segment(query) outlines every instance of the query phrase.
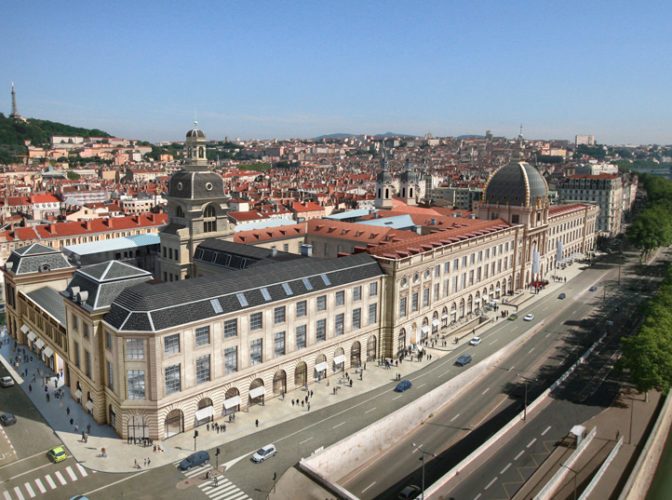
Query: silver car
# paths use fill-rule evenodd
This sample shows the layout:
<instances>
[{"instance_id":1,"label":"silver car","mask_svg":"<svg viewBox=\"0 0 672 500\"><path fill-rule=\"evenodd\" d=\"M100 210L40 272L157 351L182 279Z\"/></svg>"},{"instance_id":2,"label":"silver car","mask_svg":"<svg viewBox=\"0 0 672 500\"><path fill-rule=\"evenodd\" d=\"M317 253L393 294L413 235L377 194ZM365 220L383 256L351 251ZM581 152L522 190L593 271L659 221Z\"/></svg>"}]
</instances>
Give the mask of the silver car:
<instances>
[{"instance_id":1,"label":"silver car","mask_svg":"<svg viewBox=\"0 0 672 500\"><path fill-rule=\"evenodd\" d=\"M277 453L276 447L272 444L268 444L261 448L256 452L252 455L252 461L256 463L260 463L273 456Z\"/></svg>"}]
</instances>

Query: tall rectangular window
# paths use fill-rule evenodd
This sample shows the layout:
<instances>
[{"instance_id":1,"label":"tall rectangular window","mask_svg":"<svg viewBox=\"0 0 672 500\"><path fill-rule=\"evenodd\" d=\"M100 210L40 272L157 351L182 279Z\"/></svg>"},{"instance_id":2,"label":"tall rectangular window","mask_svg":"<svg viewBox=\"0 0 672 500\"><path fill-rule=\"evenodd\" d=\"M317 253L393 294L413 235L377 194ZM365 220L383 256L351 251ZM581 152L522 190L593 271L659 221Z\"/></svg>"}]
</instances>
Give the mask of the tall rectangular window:
<instances>
[{"instance_id":1,"label":"tall rectangular window","mask_svg":"<svg viewBox=\"0 0 672 500\"><path fill-rule=\"evenodd\" d=\"M275 333L274 338L274 354L276 358L285 354L285 331Z\"/></svg>"},{"instance_id":2,"label":"tall rectangular window","mask_svg":"<svg viewBox=\"0 0 672 500\"><path fill-rule=\"evenodd\" d=\"M85 354L85 368L86 376L91 379L91 356L89 351L88 350L84 350Z\"/></svg>"},{"instance_id":3,"label":"tall rectangular window","mask_svg":"<svg viewBox=\"0 0 672 500\"><path fill-rule=\"evenodd\" d=\"M113 366L111 362L107 362L107 374L108 382L107 387L113 390L114 390Z\"/></svg>"},{"instance_id":4,"label":"tall rectangular window","mask_svg":"<svg viewBox=\"0 0 672 500\"><path fill-rule=\"evenodd\" d=\"M400 299L399 316L404 318L407 314L407 298L405 297L401 297Z\"/></svg>"},{"instance_id":5,"label":"tall rectangular window","mask_svg":"<svg viewBox=\"0 0 672 500\"><path fill-rule=\"evenodd\" d=\"M444 273L449 273L450 271L450 261L446 261L444 264Z\"/></svg>"},{"instance_id":6,"label":"tall rectangular window","mask_svg":"<svg viewBox=\"0 0 672 500\"><path fill-rule=\"evenodd\" d=\"M342 291L337 291L335 294L335 305L338 306L344 305L344 296L345 292L341 290Z\"/></svg>"},{"instance_id":7,"label":"tall rectangular window","mask_svg":"<svg viewBox=\"0 0 672 500\"><path fill-rule=\"evenodd\" d=\"M250 314L250 330L252 331L261 329L263 327L262 314L261 312L257 313Z\"/></svg>"},{"instance_id":8,"label":"tall rectangular window","mask_svg":"<svg viewBox=\"0 0 672 500\"><path fill-rule=\"evenodd\" d=\"M316 342L326 341L326 319L321 319L317 321L316 322Z\"/></svg>"},{"instance_id":9,"label":"tall rectangular window","mask_svg":"<svg viewBox=\"0 0 672 500\"><path fill-rule=\"evenodd\" d=\"M175 354L180 352L180 333L165 336L164 339L164 355L170 355Z\"/></svg>"},{"instance_id":10,"label":"tall rectangular window","mask_svg":"<svg viewBox=\"0 0 672 500\"><path fill-rule=\"evenodd\" d=\"M127 381L128 399L141 400L145 400L145 379L144 370L127 370Z\"/></svg>"},{"instance_id":11,"label":"tall rectangular window","mask_svg":"<svg viewBox=\"0 0 672 500\"><path fill-rule=\"evenodd\" d=\"M205 355L197 358L196 363L196 383L199 384L205 382L210 381L210 355Z\"/></svg>"},{"instance_id":12,"label":"tall rectangular window","mask_svg":"<svg viewBox=\"0 0 672 500\"><path fill-rule=\"evenodd\" d=\"M306 347L306 325L301 325L296 327L296 348L297 350L302 349Z\"/></svg>"},{"instance_id":13,"label":"tall rectangular window","mask_svg":"<svg viewBox=\"0 0 672 500\"><path fill-rule=\"evenodd\" d=\"M250 365L252 366L260 364L263 362L263 339L256 339L250 342Z\"/></svg>"},{"instance_id":14,"label":"tall rectangular window","mask_svg":"<svg viewBox=\"0 0 672 500\"><path fill-rule=\"evenodd\" d=\"M144 339L126 339L126 360L140 360L144 359Z\"/></svg>"},{"instance_id":15,"label":"tall rectangular window","mask_svg":"<svg viewBox=\"0 0 672 500\"><path fill-rule=\"evenodd\" d=\"M84 337L87 338L89 337L90 333L90 328L88 324L86 323L84 323Z\"/></svg>"},{"instance_id":16,"label":"tall rectangular window","mask_svg":"<svg viewBox=\"0 0 672 500\"><path fill-rule=\"evenodd\" d=\"M377 319L377 303L372 303L374 304L369 304L368 309L368 324L371 325L376 323Z\"/></svg>"},{"instance_id":17,"label":"tall rectangular window","mask_svg":"<svg viewBox=\"0 0 672 500\"><path fill-rule=\"evenodd\" d=\"M378 288L378 284L377 282L373 282L369 284L369 296L377 296Z\"/></svg>"},{"instance_id":18,"label":"tall rectangular window","mask_svg":"<svg viewBox=\"0 0 672 500\"><path fill-rule=\"evenodd\" d=\"M76 331L80 330L79 329L79 325L78 318L79 317L74 314L72 314L73 328Z\"/></svg>"},{"instance_id":19,"label":"tall rectangular window","mask_svg":"<svg viewBox=\"0 0 672 500\"><path fill-rule=\"evenodd\" d=\"M112 348L112 336L110 332L106 332L105 338L106 340L106 348L109 350L113 349Z\"/></svg>"},{"instance_id":20,"label":"tall rectangular window","mask_svg":"<svg viewBox=\"0 0 672 500\"><path fill-rule=\"evenodd\" d=\"M434 288L434 299L435 301L439 300L440 296L440 283L435 283Z\"/></svg>"},{"instance_id":21,"label":"tall rectangular window","mask_svg":"<svg viewBox=\"0 0 672 500\"><path fill-rule=\"evenodd\" d=\"M434 276L436 277L440 277L441 272L441 268L440 265L436 265L435 268Z\"/></svg>"},{"instance_id":22,"label":"tall rectangular window","mask_svg":"<svg viewBox=\"0 0 672 500\"><path fill-rule=\"evenodd\" d=\"M425 307L429 306L430 296L430 290L429 288L425 288L424 290L423 288L423 307Z\"/></svg>"},{"instance_id":23,"label":"tall rectangular window","mask_svg":"<svg viewBox=\"0 0 672 500\"><path fill-rule=\"evenodd\" d=\"M238 371L237 346L233 346L225 349L224 353L225 357L225 374L234 373Z\"/></svg>"},{"instance_id":24,"label":"tall rectangular window","mask_svg":"<svg viewBox=\"0 0 672 500\"><path fill-rule=\"evenodd\" d=\"M224 322L224 336L225 338L236 337L238 332L237 331L237 319L231 319L233 320L228 320Z\"/></svg>"},{"instance_id":25,"label":"tall rectangular window","mask_svg":"<svg viewBox=\"0 0 672 500\"><path fill-rule=\"evenodd\" d=\"M318 296L316 300L317 307L317 311L321 311L326 310L326 295L321 295L323 296Z\"/></svg>"},{"instance_id":26,"label":"tall rectangular window","mask_svg":"<svg viewBox=\"0 0 672 500\"><path fill-rule=\"evenodd\" d=\"M353 288L353 301L357 301L361 299L361 286L357 286Z\"/></svg>"},{"instance_id":27,"label":"tall rectangular window","mask_svg":"<svg viewBox=\"0 0 672 500\"><path fill-rule=\"evenodd\" d=\"M274 310L274 323L276 324L280 323L284 323L286 319L286 311L285 306L279 306L281 307L276 307Z\"/></svg>"},{"instance_id":28,"label":"tall rectangular window","mask_svg":"<svg viewBox=\"0 0 672 500\"><path fill-rule=\"evenodd\" d=\"M344 331L344 313L340 313L335 316L334 321L334 335L336 336L343 335Z\"/></svg>"},{"instance_id":29,"label":"tall rectangular window","mask_svg":"<svg viewBox=\"0 0 672 500\"><path fill-rule=\"evenodd\" d=\"M206 345L210 344L210 328L211 327L207 326L196 328L195 332L196 346Z\"/></svg>"},{"instance_id":30,"label":"tall rectangular window","mask_svg":"<svg viewBox=\"0 0 672 500\"><path fill-rule=\"evenodd\" d=\"M176 364L165 368L165 391L167 395L177 392L181 390L180 364Z\"/></svg>"},{"instance_id":31,"label":"tall rectangular window","mask_svg":"<svg viewBox=\"0 0 672 500\"><path fill-rule=\"evenodd\" d=\"M80 358L79 343L75 341L74 343L75 359L75 366L79 368L80 366Z\"/></svg>"},{"instance_id":32,"label":"tall rectangular window","mask_svg":"<svg viewBox=\"0 0 672 500\"><path fill-rule=\"evenodd\" d=\"M411 312L415 312L417 311L419 306L418 299L418 293L416 292L412 294L412 301L411 308Z\"/></svg>"},{"instance_id":33,"label":"tall rectangular window","mask_svg":"<svg viewBox=\"0 0 672 500\"><path fill-rule=\"evenodd\" d=\"M296 303L296 317L302 317L306 315L307 311L307 301L303 300Z\"/></svg>"},{"instance_id":34,"label":"tall rectangular window","mask_svg":"<svg viewBox=\"0 0 672 500\"><path fill-rule=\"evenodd\" d=\"M352 328L353 330L358 329L361 327L361 308L357 308L352 311Z\"/></svg>"}]
</instances>

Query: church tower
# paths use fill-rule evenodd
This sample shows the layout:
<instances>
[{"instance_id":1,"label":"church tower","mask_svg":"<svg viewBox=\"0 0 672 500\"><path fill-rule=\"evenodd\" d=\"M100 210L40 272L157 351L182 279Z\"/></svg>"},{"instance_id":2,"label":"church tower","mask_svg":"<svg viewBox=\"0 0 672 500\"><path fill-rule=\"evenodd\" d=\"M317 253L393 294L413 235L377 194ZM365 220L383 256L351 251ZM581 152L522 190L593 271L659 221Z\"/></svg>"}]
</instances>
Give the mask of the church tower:
<instances>
[{"instance_id":1,"label":"church tower","mask_svg":"<svg viewBox=\"0 0 672 500\"><path fill-rule=\"evenodd\" d=\"M410 159L407 158L405 167L405 171L401 174L400 181L400 197L408 206L416 206L420 188L419 183L419 178L417 172L413 169L411 167Z\"/></svg>"},{"instance_id":2,"label":"church tower","mask_svg":"<svg viewBox=\"0 0 672 500\"><path fill-rule=\"evenodd\" d=\"M224 192L224 185L222 177L209 170L206 152L206 137L203 131L199 129L195 121L194 128L186 133L185 150L186 158L184 167L170 177L168 188L167 202L168 224L159 232L161 244L160 267L160 279L167 281L175 281L193 277L193 256L198 245L206 239L230 236L233 232L226 215L228 206Z\"/></svg>"},{"instance_id":3,"label":"church tower","mask_svg":"<svg viewBox=\"0 0 672 500\"><path fill-rule=\"evenodd\" d=\"M376 209L388 209L392 208L392 197L394 188L393 183L393 178L391 174L387 169L387 160L384 153L381 162L382 169L378 174L376 180L376 195L374 205Z\"/></svg>"}]
</instances>

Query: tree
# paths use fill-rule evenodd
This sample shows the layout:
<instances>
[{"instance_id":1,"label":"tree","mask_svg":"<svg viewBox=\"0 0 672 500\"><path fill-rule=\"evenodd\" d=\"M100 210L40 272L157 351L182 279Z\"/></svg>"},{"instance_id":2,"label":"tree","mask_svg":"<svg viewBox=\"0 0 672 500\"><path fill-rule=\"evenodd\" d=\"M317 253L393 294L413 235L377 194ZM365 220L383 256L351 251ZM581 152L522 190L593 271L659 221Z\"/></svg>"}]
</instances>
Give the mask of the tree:
<instances>
[{"instance_id":1,"label":"tree","mask_svg":"<svg viewBox=\"0 0 672 500\"><path fill-rule=\"evenodd\" d=\"M71 180L76 180L80 179L81 176L75 172L70 170L70 171L67 172L67 178Z\"/></svg>"},{"instance_id":2,"label":"tree","mask_svg":"<svg viewBox=\"0 0 672 500\"><path fill-rule=\"evenodd\" d=\"M669 246L672 242L672 226L669 212L662 207L646 208L633 222L628 228L626 233L629 240L636 247L640 250L640 257L645 258L654 250L662 246Z\"/></svg>"},{"instance_id":3,"label":"tree","mask_svg":"<svg viewBox=\"0 0 672 500\"><path fill-rule=\"evenodd\" d=\"M668 335L660 328L644 325L636 336L621 339L623 356L621 362L622 367L629 369L632 381L639 392L646 392L652 389L665 393L669 390L672 380L672 343Z\"/></svg>"}]
</instances>

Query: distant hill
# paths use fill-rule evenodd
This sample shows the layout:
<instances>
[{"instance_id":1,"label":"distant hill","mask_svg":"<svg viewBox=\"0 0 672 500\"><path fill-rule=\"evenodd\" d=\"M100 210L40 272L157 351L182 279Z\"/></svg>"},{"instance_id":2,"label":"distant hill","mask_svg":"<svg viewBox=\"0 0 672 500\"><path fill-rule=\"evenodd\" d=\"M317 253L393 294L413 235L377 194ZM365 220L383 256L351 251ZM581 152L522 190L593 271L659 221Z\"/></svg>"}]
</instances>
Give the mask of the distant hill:
<instances>
[{"instance_id":1,"label":"distant hill","mask_svg":"<svg viewBox=\"0 0 672 500\"><path fill-rule=\"evenodd\" d=\"M460 135L462 136L458 136L457 139L474 139L483 138L486 136L480 135Z\"/></svg>"},{"instance_id":2,"label":"distant hill","mask_svg":"<svg viewBox=\"0 0 672 500\"><path fill-rule=\"evenodd\" d=\"M28 153L24 142L29 139L33 146L46 146L50 144L51 136L57 135L91 137L112 137L107 132L97 129L87 129L50 121L30 118L25 121L11 119L0 112L0 164L16 162L15 155L24 155Z\"/></svg>"},{"instance_id":3,"label":"distant hill","mask_svg":"<svg viewBox=\"0 0 672 500\"><path fill-rule=\"evenodd\" d=\"M313 138L313 140L332 139L341 139L349 137L358 137L365 134L358 134L338 133L334 133ZM387 132L385 133L372 136L378 138L395 137L415 137L415 135L409 134L400 134L392 132ZM370 135L369 133L365 135Z\"/></svg>"}]
</instances>

